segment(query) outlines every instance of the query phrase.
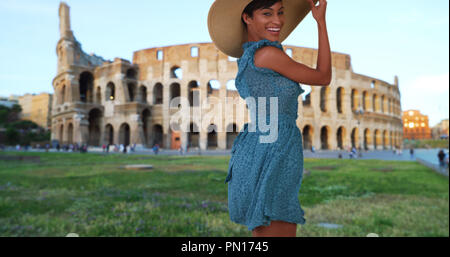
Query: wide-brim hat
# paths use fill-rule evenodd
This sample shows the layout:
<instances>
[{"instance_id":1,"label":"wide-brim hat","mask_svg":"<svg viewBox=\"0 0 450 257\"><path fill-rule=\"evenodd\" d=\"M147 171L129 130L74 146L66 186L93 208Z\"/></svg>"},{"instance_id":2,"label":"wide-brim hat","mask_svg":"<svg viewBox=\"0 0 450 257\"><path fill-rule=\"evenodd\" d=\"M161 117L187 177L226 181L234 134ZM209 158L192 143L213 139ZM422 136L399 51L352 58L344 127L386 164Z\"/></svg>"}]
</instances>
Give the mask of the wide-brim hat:
<instances>
[{"instance_id":1,"label":"wide-brim hat","mask_svg":"<svg viewBox=\"0 0 450 257\"><path fill-rule=\"evenodd\" d=\"M238 58L242 56L243 53L242 44L248 41L246 28L241 19L245 7L254 0L216 0L212 5L209 11L208 18L208 29L212 40L220 51L230 56ZM284 9L285 22L280 33L279 43L283 42L305 17L310 12L311 8L309 2L306 0L282 0ZM315 3L319 0L312 0Z\"/></svg>"}]
</instances>

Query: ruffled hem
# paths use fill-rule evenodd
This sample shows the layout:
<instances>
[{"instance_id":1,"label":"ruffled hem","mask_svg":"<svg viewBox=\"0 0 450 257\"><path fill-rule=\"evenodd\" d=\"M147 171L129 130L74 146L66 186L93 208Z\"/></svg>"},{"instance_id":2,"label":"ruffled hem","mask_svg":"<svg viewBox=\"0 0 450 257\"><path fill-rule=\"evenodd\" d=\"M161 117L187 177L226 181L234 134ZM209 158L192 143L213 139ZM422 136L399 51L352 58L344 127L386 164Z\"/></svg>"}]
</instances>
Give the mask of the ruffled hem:
<instances>
[{"instance_id":1,"label":"ruffled hem","mask_svg":"<svg viewBox=\"0 0 450 257\"><path fill-rule=\"evenodd\" d=\"M259 133L248 133L246 129L236 142L227 179L228 185L230 218L233 222L247 226L249 231L259 226L268 226L272 220L279 220L303 225L306 221L298 197L303 176L303 161L301 132L294 124L286 123L280 131L285 136L279 137L280 141L269 144L257 144ZM252 150L261 154L255 155L242 155ZM300 155L291 155L295 151ZM232 167L235 173L232 179Z\"/></svg>"}]
</instances>

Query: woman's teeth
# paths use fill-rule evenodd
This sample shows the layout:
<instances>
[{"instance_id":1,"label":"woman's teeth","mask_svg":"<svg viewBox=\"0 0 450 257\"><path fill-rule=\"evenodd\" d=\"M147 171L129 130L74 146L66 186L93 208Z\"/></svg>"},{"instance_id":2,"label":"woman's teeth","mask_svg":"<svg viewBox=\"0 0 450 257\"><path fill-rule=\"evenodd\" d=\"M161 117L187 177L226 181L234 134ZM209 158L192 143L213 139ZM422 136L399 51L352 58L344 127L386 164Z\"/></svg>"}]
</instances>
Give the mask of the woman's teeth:
<instances>
[{"instance_id":1,"label":"woman's teeth","mask_svg":"<svg viewBox=\"0 0 450 257\"><path fill-rule=\"evenodd\" d=\"M268 28L267 30L271 31L272 32L278 32L281 30L278 28Z\"/></svg>"}]
</instances>

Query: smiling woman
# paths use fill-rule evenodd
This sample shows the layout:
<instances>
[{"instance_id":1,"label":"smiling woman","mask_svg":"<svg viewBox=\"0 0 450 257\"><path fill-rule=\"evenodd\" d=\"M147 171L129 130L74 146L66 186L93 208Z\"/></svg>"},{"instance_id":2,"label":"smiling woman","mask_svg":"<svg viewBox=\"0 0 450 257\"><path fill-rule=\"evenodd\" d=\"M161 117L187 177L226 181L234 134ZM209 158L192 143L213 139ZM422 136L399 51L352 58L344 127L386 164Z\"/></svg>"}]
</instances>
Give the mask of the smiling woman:
<instances>
[{"instance_id":1,"label":"smiling woman","mask_svg":"<svg viewBox=\"0 0 450 257\"><path fill-rule=\"evenodd\" d=\"M298 83L327 86L331 79L331 55L325 20L326 0L320 0L319 6L315 6L313 0L216 0L210 10L208 17L208 24L211 37L218 48L228 55L238 57L238 73L235 80L235 85L242 99L258 102L250 107L250 112L255 114L250 123L246 123L233 143L227 177L224 182L228 184L228 204L231 221L247 226L254 236L296 236L297 224L305 224L304 212L299 203L298 195L303 177L303 153L301 132L296 124L298 113L298 96L304 91ZM315 70L291 59L285 52L280 43L290 34L311 9L319 29L319 56ZM261 138L265 131L260 130L261 121L265 126L267 118L276 120L276 141L263 142ZM261 107L259 102L266 103L270 96L270 115L265 106ZM278 108L272 109L272 101L275 97Z\"/></svg>"},{"instance_id":2,"label":"smiling woman","mask_svg":"<svg viewBox=\"0 0 450 257\"><path fill-rule=\"evenodd\" d=\"M244 24L248 30L248 24L247 26L248 19L244 19L244 17L249 18L254 18L253 13L256 12L255 18L260 18L260 21L254 21L262 26L258 28L260 32L264 32L268 38L268 39L272 38L272 41L277 41L280 33L281 28L284 23L284 6L281 4L282 0L264 0L262 1L253 1L244 9L243 13L242 20ZM277 24L270 24L270 17L275 16L277 17ZM278 6L274 4L279 3ZM276 6L273 9L272 6Z\"/></svg>"}]
</instances>

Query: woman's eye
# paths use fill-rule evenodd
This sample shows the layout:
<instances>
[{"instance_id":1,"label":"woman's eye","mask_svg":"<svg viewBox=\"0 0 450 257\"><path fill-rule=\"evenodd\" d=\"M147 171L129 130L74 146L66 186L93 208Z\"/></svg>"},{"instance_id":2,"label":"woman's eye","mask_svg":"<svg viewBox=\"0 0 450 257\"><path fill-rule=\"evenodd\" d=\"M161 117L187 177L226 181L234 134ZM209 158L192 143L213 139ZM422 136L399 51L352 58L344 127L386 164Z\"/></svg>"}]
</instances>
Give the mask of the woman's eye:
<instances>
[{"instance_id":1,"label":"woman's eye","mask_svg":"<svg viewBox=\"0 0 450 257\"><path fill-rule=\"evenodd\" d=\"M279 12L278 15L283 15L285 13L283 12Z\"/></svg>"},{"instance_id":2,"label":"woman's eye","mask_svg":"<svg viewBox=\"0 0 450 257\"><path fill-rule=\"evenodd\" d=\"M263 15L268 16L272 15L269 13L263 13Z\"/></svg>"}]
</instances>

